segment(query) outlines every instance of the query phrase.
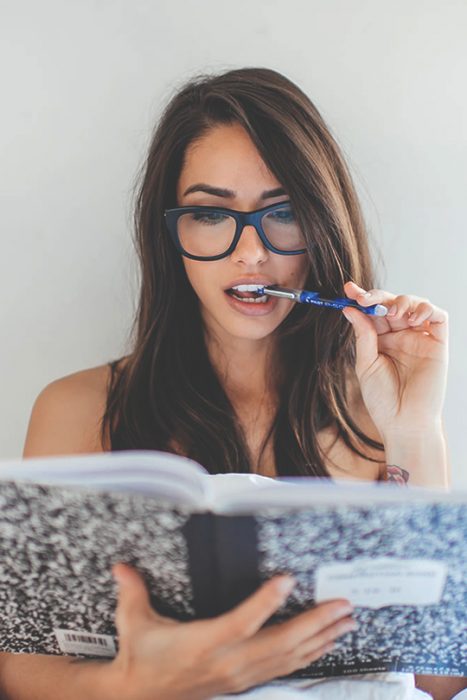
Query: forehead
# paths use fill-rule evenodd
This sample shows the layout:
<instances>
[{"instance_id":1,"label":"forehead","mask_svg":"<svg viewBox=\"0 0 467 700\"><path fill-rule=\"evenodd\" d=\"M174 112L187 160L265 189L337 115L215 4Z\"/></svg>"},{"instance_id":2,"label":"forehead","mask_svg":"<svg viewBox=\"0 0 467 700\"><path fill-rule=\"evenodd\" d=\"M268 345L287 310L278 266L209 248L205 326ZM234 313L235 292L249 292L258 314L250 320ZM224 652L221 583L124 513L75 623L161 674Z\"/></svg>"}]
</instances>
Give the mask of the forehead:
<instances>
[{"instance_id":1,"label":"forehead","mask_svg":"<svg viewBox=\"0 0 467 700\"><path fill-rule=\"evenodd\" d=\"M267 167L247 132L238 124L231 125L218 125L209 130L202 138L191 143L187 148L177 187L179 197L183 194L184 190L195 182L205 182L214 186L223 187L239 192L254 186L256 190L263 190L268 187L280 186L279 182Z\"/></svg>"}]
</instances>

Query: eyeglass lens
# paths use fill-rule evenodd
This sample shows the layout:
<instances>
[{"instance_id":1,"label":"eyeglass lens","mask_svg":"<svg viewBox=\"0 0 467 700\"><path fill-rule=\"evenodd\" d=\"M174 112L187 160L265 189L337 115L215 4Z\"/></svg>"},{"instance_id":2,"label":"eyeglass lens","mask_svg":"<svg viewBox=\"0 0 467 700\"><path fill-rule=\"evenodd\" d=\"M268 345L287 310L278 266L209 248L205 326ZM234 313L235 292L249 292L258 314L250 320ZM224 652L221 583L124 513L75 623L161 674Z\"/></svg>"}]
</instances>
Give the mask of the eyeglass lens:
<instances>
[{"instance_id":1,"label":"eyeglass lens","mask_svg":"<svg viewBox=\"0 0 467 700\"><path fill-rule=\"evenodd\" d=\"M181 245L187 253L197 256L211 256L220 255L228 249L234 238L236 230L236 219L232 216L221 212L211 211L198 211L183 214L178 220L178 234ZM305 242L290 205L280 208L264 214L261 220L263 230L268 240L275 249L285 251L292 251L301 249L305 247Z\"/></svg>"}]
</instances>

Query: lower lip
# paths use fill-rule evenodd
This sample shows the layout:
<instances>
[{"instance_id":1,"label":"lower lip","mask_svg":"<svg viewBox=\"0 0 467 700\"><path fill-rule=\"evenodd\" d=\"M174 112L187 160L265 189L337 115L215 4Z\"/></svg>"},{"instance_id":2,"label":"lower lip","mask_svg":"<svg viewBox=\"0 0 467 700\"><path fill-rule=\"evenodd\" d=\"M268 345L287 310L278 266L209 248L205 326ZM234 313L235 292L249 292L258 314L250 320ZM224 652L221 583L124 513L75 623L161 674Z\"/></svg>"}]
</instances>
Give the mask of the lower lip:
<instances>
[{"instance_id":1,"label":"lower lip","mask_svg":"<svg viewBox=\"0 0 467 700\"><path fill-rule=\"evenodd\" d=\"M268 299L267 303L257 302L243 302L238 300L225 292L224 293L230 306L241 313L248 316L261 316L269 314L276 308L279 298L275 297L267 297Z\"/></svg>"}]
</instances>

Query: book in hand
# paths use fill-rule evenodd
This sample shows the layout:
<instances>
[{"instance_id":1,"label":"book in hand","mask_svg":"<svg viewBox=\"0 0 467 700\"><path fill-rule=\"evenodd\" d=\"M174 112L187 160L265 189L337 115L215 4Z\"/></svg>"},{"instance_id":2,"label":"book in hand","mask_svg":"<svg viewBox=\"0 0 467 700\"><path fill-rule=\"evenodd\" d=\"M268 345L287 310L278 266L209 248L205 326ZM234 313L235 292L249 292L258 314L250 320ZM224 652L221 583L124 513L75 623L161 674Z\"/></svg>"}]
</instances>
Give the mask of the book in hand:
<instances>
[{"instance_id":1,"label":"book in hand","mask_svg":"<svg viewBox=\"0 0 467 700\"><path fill-rule=\"evenodd\" d=\"M393 671L467 676L467 495L363 482L336 482L312 478L283 480L245 474L209 475L199 464L169 453L135 451L9 461L0 463L0 651L51 654L74 654L84 657L114 657L119 646L115 628L116 586L111 575L111 566L120 560L136 567L145 577L154 607L161 613L182 620L211 617L231 609L276 573L291 573L297 581L294 590L271 622L280 621L325 600L344 597L353 602L358 629L339 639L333 651L293 676L314 677L370 672Z\"/></svg>"}]
</instances>

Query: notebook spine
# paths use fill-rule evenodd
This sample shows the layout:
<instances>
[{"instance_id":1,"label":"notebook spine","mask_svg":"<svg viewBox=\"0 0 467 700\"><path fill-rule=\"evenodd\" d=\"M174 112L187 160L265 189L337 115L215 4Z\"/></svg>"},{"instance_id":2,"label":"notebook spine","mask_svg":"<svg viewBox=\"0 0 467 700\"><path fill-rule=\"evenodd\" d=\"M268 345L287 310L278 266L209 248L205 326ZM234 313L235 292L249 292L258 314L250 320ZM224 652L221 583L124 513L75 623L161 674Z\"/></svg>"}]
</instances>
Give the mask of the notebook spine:
<instances>
[{"instance_id":1,"label":"notebook spine","mask_svg":"<svg viewBox=\"0 0 467 700\"><path fill-rule=\"evenodd\" d=\"M207 618L216 616L219 612L219 588L218 583L219 579L216 549L215 515L211 513L194 513L183 527L184 535L186 539L188 552L188 562L193 594L193 606L197 618Z\"/></svg>"},{"instance_id":2,"label":"notebook spine","mask_svg":"<svg viewBox=\"0 0 467 700\"><path fill-rule=\"evenodd\" d=\"M236 515L237 516L217 515L215 525L216 534L215 543L217 549L216 553L218 564L219 586L218 602L219 606L219 612L226 612L243 601L256 590L260 585L258 543L256 518L252 516Z\"/></svg>"},{"instance_id":3,"label":"notebook spine","mask_svg":"<svg viewBox=\"0 0 467 700\"><path fill-rule=\"evenodd\" d=\"M258 556L255 518L251 516L227 516L210 513L192 514L184 529L188 548L189 566L192 585L194 607L196 616L202 618L214 617L227 611L242 601L259 587L260 581L258 570Z\"/></svg>"}]
</instances>

